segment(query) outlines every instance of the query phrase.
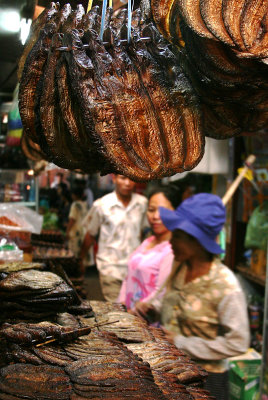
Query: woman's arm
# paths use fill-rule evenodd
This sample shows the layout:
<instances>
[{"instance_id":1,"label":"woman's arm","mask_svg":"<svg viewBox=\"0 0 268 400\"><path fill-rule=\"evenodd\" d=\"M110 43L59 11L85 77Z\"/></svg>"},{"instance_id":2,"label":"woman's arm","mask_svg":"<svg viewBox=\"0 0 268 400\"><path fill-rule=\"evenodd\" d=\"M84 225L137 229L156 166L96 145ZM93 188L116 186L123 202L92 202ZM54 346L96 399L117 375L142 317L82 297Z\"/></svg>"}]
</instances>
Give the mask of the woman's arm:
<instances>
[{"instance_id":1,"label":"woman's arm","mask_svg":"<svg viewBox=\"0 0 268 400\"><path fill-rule=\"evenodd\" d=\"M125 278L122 284L119 294L117 301L119 303L125 304L126 300L126 290L127 278Z\"/></svg>"},{"instance_id":2,"label":"woman's arm","mask_svg":"<svg viewBox=\"0 0 268 400\"><path fill-rule=\"evenodd\" d=\"M224 336L218 336L213 340L208 340L198 337L186 337L179 335L174 337L174 344L180 349L184 350L192 357L196 359L209 360L219 360L241 354L247 351L250 339L249 328L246 303L244 295L242 291L238 291L226 296L225 296L218 306L218 312L219 322L225 331Z\"/></svg>"},{"instance_id":3,"label":"woman's arm","mask_svg":"<svg viewBox=\"0 0 268 400\"><path fill-rule=\"evenodd\" d=\"M145 303L150 303L153 307L153 308L159 312L160 312L162 299L165 292L165 288L162 288L170 274L174 256L172 252L169 252L165 257L161 259L161 263L160 263L158 276L157 276L154 290L147 296L141 301Z\"/></svg>"}]
</instances>

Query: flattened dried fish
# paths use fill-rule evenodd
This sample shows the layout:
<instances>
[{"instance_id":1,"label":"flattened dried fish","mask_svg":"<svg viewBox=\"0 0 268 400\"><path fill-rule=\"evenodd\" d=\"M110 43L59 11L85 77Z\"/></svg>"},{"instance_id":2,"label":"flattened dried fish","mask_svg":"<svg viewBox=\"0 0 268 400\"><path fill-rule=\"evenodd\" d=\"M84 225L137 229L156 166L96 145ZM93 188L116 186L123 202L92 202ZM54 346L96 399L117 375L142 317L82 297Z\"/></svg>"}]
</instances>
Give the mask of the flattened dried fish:
<instances>
[{"instance_id":1,"label":"flattened dried fish","mask_svg":"<svg viewBox=\"0 0 268 400\"><path fill-rule=\"evenodd\" d=\"M245 2L240 20L240 26L242 38L246 48L249 52L254 54L257 58L260 57L268 57L268 5L267 1L259 0L252 0Z\"/></svg>"},{"instance_id":2,"label":"flattened dried fish","mask_svg":"<svg viewBox=\"0 0 268 400\"><path fill-rule=\"evenodd\" d=\"M200 0L180 0L178 4L180 13L187 24L190 27L198 34L203 37L206 37L211 39L215 39L215 36L209 31L204 22L201 15L200 8Z\"/></svg>"},{"instance_id":3,"label":"flattened dried fish","mask_svg":"<svg viewBox=\"0 0 268 400\"><path fill-rule=\"evenodd\" d=\"M30 290L32 291L37 290L52 289L56 288L59 284L63 282L62 278L53 273L45 271L40 271L32 269L28 270L24 270L17 272L12 273L6 278L0 282L0 292L7 292L17 290Z\"/></svg>"},{"instance_id":4,"label":"flattened dried fish","mask_svg":"<svg viewBox=\"0 0 268 400\"><path fill-rule=\"evenodd\" d=\"M234 42L229 35L225 27L222 16L222 0L200 0L200 9L201 15L207 27L211 32L214 36L223 42L231 46L234 46Z\"/></svg>"},{"instance_id":5,"label":"flattened dried fish","mask_svg":"<svg viewBox=\"0 0 268 400\"><path fill-rule=\"evenodd\" d=\"M246 50L241 34L240 28L240 24L241 14L246 0L222 0L222 15L224 24L230 36L234 42L238 47L241 52Z\"/></svg>"},{"instance_id":6,"label":"flattened dried fish","mask_svg":"<svg viewBox=\"0 0 268 400\"><path fill-rule=\"evenodd\" d=\"M55 400L55 393L57 393L57 400L69 400L71 391L71 386L69 378L64 371L64 370L58 367L45 365L35 366L28 364L14 364L5 367L0 370L0 392L4 392L13 395L21 396L25 398L39 400L44 399L49 400L47 399Z\"/></svg>"},{"instance_id":7,"label":"flattened dried fish","mask_svg":"<svg viewBox=\"0 0 268 400\"><path fill-rule=\"evenodd\" d=\"M19 61L18 70L18 79L20 80L26 59L31 50L38 39L40 31L45 25L45 24L50 21L54 19L56 14L57 14L58 10L59 3L56 4L52 2L50 6L50 8L45 8L43 12L39 15L37 19L34 20L31 26L31 28L29 36L24 48L23 53Z\"/></svg>"}]
</instances>

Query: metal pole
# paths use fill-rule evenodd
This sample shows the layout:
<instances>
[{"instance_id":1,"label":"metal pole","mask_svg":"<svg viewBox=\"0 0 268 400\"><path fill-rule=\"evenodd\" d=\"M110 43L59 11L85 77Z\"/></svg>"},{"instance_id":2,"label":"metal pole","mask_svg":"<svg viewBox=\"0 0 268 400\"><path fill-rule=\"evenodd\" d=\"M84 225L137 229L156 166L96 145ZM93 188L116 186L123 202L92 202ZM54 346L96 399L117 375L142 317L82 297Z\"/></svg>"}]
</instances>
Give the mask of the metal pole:
<instances>
[{"instance_id":1,"label":"metal pole","mask_svg":"<svg viewBox=\"0 0 268 400\"><path fill-rule=\"evenodd\" d=\"M268 348L268 241L267 244L266 265L266 280L265 293L264 308L263 329L263 336L262 357L261 373L260 380L260 400L262 400L266 397L263 396L268 394L264 392L264 384L266 379L266 384L268 388L268 354L267 356Z\"/></svg>"},{"instance_id":2,"label":"metal pole","mask_svg":"<svg viewBox=\"0 0 268 400\"><path fill-rule=\"evenodd\" d=\"M34 178L35 184L35 209L37 213L39 210L39 181L38 177L36 177Z\"/></svg>"}]
</instances>

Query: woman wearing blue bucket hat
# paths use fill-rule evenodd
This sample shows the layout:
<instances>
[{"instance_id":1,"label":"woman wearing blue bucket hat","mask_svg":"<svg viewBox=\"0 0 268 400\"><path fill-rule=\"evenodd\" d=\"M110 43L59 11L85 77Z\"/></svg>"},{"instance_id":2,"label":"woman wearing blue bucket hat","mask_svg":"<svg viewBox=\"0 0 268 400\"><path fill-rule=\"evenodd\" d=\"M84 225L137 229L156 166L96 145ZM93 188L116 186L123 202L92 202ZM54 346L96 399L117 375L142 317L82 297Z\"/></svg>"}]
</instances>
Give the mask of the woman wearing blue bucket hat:
<instances>
[{"instance_id":1,"label":"woman wearing blue bucket hat","mask_svg":"<svg viewBox=\"0 0 268 400\"><path fill-rule=\"evenodd\" d=\"M228 400L228 385L227 358L243 353L248 349L249 341L249 330L246 301L242 290L235 276L231 270L220 262L215 256L223 252L216 239L225 222L226 214L224 205L218 196L206 193L200 193L187 199L174 211L160 207L160 216L164 225L172 232L171 244L174 255L174 264L170 275L165 285L166 291L160 310L160 319L169 340L188 354L205 368L209 373L206 387L217 400Z\"/></svg>"}]
</instances>

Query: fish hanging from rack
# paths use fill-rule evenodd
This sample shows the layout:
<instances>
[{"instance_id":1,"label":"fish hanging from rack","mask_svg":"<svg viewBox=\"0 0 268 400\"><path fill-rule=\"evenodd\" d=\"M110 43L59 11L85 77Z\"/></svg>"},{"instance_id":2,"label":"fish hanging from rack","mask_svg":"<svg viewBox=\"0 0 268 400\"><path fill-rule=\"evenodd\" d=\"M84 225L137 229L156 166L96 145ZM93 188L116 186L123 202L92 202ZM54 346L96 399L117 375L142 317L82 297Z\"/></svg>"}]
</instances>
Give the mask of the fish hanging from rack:
<instances>
[{"instance_id":1,"label":"fish hanging from rack","mask_svg":"<svg viewBox=\"0 0 268 400\"><path fill-rule=\"evenodd\" d=\"M237 52L218 39L199 36L187 23L181 8L170 2L144 0L133 12L131 0L126 7L115 13L104 0L102 10L91 3L87 14L81 4L74 10L67 4L61 8L54 3L40 15L33 25L32 33L21 60L24 64L20 82L19 105L25 136L34 143L47 160L69 170L80 170L86 173L119 173L137 181L147 181L157 179L193 169L204 156L205 136L224 139L248 132L255 135L267 128L268 117L267 78L267 65L253 59L240 58ZM172 21L177 22L175 31L171 29ZM179 32L180 40L174 39L175 32Z\"/></svg>"}]
</instances>

